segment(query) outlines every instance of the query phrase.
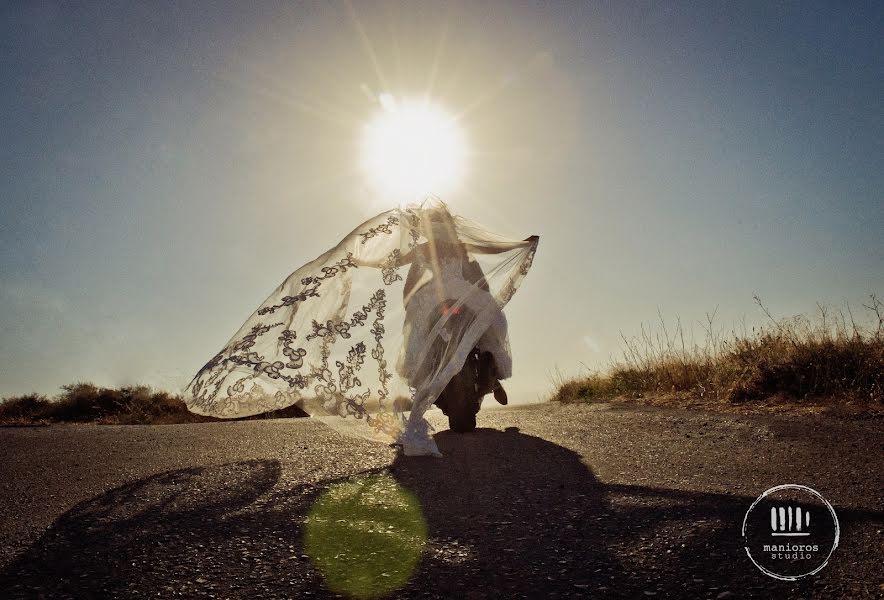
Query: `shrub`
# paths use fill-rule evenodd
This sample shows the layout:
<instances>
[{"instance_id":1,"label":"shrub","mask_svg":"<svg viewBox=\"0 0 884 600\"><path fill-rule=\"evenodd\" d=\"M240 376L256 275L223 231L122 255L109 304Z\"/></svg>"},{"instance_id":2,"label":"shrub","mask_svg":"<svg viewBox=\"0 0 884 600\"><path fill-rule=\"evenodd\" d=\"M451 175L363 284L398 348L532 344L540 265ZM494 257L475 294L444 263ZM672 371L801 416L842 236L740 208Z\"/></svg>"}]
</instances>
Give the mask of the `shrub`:
<instances>
[{"instance_id":1,"label":"shrub","mask_svg":"<svg viewBox=\"0 0 884 600\"><path fill-rule=\"evenodd\" d=\"M165 424L221 421L219 419L197 415L190 412L181 396L142 385L126 386L119 388L103 388L90 383L79 383L64 385L60 394L52 400L38 393L4 399L0 405L0 423L21 424L48 422L96 422L110 424ZM298 405L286 408L247 418L252 419L297 417L308 416Z\"/></svg>"},{"instance_id":2,"label":"shrub","mask_svg":"<svg viewBox=\"0 0 884 600\"><path fill-rule=\"evenodd\" d=\"M51 409L51 403L47 397L40 394L33 393L22 396L5 399L0 405L0 421L40 421L46 419Z\"/></svg>"},{"instance_id":3,"label":"shrub","mask_svg":"<svg viewBox=\"0 0 884 600\"><path fill-rule=\"evenodd\" d=\"M624 340L623 358L613 363L606 371L568 380L558 374L552 399L564 402L575 402L604 397L681 393L737 403L755 401L775 396L794 400L827 399L859 400L865 402L884 403L884 304L873 295L870 304L864 305L872 318L864 325L857 323L848 307L849 320L839 311L839 318L831 318L828 309L819 306L819 314L813 319L803 316L775 320L758 298L754 299L770 320L767 326L726 336L715 333L713 327L714 315L707 315L706 339L704 345L686 344L680 320L671 335L661 317L661 326L656 332L642 325L640 336Z\"/></svg>"}]
</instances>

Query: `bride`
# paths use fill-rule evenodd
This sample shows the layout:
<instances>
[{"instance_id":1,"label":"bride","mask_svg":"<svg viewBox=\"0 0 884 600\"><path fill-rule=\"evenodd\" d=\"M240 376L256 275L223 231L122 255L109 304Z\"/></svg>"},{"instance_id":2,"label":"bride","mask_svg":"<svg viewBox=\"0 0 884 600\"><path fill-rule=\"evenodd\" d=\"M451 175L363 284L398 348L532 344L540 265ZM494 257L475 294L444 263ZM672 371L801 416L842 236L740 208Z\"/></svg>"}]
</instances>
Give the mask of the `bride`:
<instances>
[{"instance_id":1,"label":"bride","mask_svg":"<svg viewBox=\"0 0 884 600\"><path fill-rule=\"evenodd\" d=\"M248 416L297 404L310 414L360 419L374 436L399 441L407 454L440 455L423 416L476 347L486 360L487 384L501 404L507 399L499 380L511 376L512 362L503 307L511 299L530 267L538 242L537 236L517 241L491 233L476 223L450 213L445 204L433 198L424 203L386 211L362 224L331 249L291 274L255 311L222 350L203 366L186 389L187 406L195 413L225 418ZM396 356L395 369L389 369L387 356ZM400 271L405 264L410 267L404 280Z\"/></svg>"},{"instance_id":2,"label":"bride","mask_svg":"<svg viewBox=\"0 0 884 600\"><path fill-rule=\"evenodd\" d=\"M425 383L427 372L430 367L432 340L439 341L436 336L444 336L442 341L451 343L449 330L440 327L440 316L458 320L463 334L456 339L461 348L450 359L456 365L462 365L467 353L475 346L486 361L487 384L501 404L507 404L506 394L499 380L511 376L512 363L507 340L507 324L505 316L492 295L484 273L478 262L473 260L458 236L455 224L448 212L442 209L429 213L425 230L427 241L410 250L401 260L399 264L411 264L402 294L405 307L405 342L402 346L397 370L415 390ZM506 250L500 247L474 247L474 253L496 254Z\"/></svg>"}]
</instances>

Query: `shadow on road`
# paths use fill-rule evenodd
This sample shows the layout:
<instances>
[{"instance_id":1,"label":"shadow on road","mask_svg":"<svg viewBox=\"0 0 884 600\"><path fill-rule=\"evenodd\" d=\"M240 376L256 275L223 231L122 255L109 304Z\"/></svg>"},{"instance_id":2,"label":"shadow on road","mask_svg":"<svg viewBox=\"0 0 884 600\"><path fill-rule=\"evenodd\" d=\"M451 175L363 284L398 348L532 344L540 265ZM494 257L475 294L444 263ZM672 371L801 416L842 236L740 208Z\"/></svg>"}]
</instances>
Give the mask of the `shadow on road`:
<instances>
[{"instance_id":1,"label":"shadow on road","mask_svg":"<svg viewBox=\"0 0 884 600\"><path fill-rule=\"evenodd\" d=\"M742 517L754 498L602 484L577 454L564 447L510 428L505 431L482 429L466 436L444 431L435 436L445 460L401 457L393 466L396 478L420 497L431 528L432 547L418 576L434 581L434 588L444 597L484 597L490 590L501 597L678 597L705 598L731 591L741 596L808 597L811 587L785 584L764 577L746 559L739 536Z\"/></svg>"},{"instance_id":2,"label":"shadow on road","mask_svg":"<svg viewBox=\"0 0 884 600\"><path fill-rule=\"evenodd\" d=\"M275 535L273 519L260 508L259 498L270 492L280 479L281 467L277 461L246 461L222 466L190 468L166 472L133 482L81 503L60 517L35 544L0 574L0 598L48 598L165 597L211 593L217 582L255 565L254 559L271 545L263 540ZM277 520L275 525L291 530L290 523ZM225 583L219 589L236 589Z\"/></svg>"},{"instance_id":3,"label":"shadow on road","mask_svg":"<svg viewBox=\"0 0 884 600\"><path fill-rule=\"evenodd\" d=\"M745 558L739 535L743 515L753 498L601 483L575 452L512 428L505 431L480 429L471 434L440 433L435 437L445 459L397 457L388 472L420 499L430 538L417 572L400 597L537 597L714 598L729 590L741 597L849 597L839 581L827 575L795 585L764 578ZM171 471L136 481L81 503L57 519L38 542L0 573L0 597L331 597L303 550L302 522L314 499L331 481L318 486L288 481L277 461L248 461L233 464ZM881 521L881 514L845 511L844 536L862 522Z\"/></svg>"}]
</instances>

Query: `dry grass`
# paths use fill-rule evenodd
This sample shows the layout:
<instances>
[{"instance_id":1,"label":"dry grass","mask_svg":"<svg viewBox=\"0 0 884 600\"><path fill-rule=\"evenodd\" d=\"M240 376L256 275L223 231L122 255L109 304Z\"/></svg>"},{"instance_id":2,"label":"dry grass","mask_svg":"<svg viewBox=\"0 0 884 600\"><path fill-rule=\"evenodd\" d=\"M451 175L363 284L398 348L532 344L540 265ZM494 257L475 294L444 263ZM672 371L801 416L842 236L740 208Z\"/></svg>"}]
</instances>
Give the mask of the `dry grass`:
<instances>
[{"instance_id":1,"label":"dry grass","mask_svg":"<svg viewBox=\"0 0 884 600\"><path fill-rule=\"evenodd\" d=\"M670 332L662 318L656 330L642 325L640 336L624 340L623 359L613 362L605 372L595 372L573 379L563 378L559 372L552 378L555 388L551 399L563 402L577 402L619 398L653 398L653 402L683 404L687 398L694 404L725 404L736 406L766 403L847 404L878 410L884 409L884 304L873 294L860 319L856 320L850 307L836 313L820 305L814 317L801 316L775 320L756 296L755 301L769 319L768 325L748 331L743 327L726 335L714 330L714 314L707 316L703 344L687 343L680 320Z\"/></svg>"},{"instance_id":2,"label":"dry grass","mask_svg":"<svg viewBox=\"0 0 884 600\"><path fill-rule=\"evenodd\" d=\"M194 414L188 411L182 396L144 386L128 386L115 389L99 387L89 383L78 383L63 386L62 393L51 399L41 394L32 394L4 399L0 405L0 424L11 425L30 425L63 422L94 422L106 424L160 424L209 422L222 420ZM295 406L250 418L273 418L306 416L301 409Z\"/></svg>"}]
</instances>

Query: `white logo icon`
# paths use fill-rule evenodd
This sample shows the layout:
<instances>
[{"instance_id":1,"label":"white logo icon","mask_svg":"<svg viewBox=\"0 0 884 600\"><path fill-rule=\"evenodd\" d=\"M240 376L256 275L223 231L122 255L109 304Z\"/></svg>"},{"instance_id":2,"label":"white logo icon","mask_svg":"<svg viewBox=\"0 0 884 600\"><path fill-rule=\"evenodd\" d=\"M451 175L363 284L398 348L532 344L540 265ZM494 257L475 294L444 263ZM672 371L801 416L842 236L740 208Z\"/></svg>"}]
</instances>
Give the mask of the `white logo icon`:
<instances>
[{"instance_id":1,"label":"white logo icon","mask_svg":"<svg viewBox=\"0 0 884 600\"><path fill-rule=\"evenodd\" d=\"M810 518L810 510L803 510L800 506L792 507L794 506L781 507L773 506L770 510L772 536L809 536Z\"/></svg>"}]
</instances>

